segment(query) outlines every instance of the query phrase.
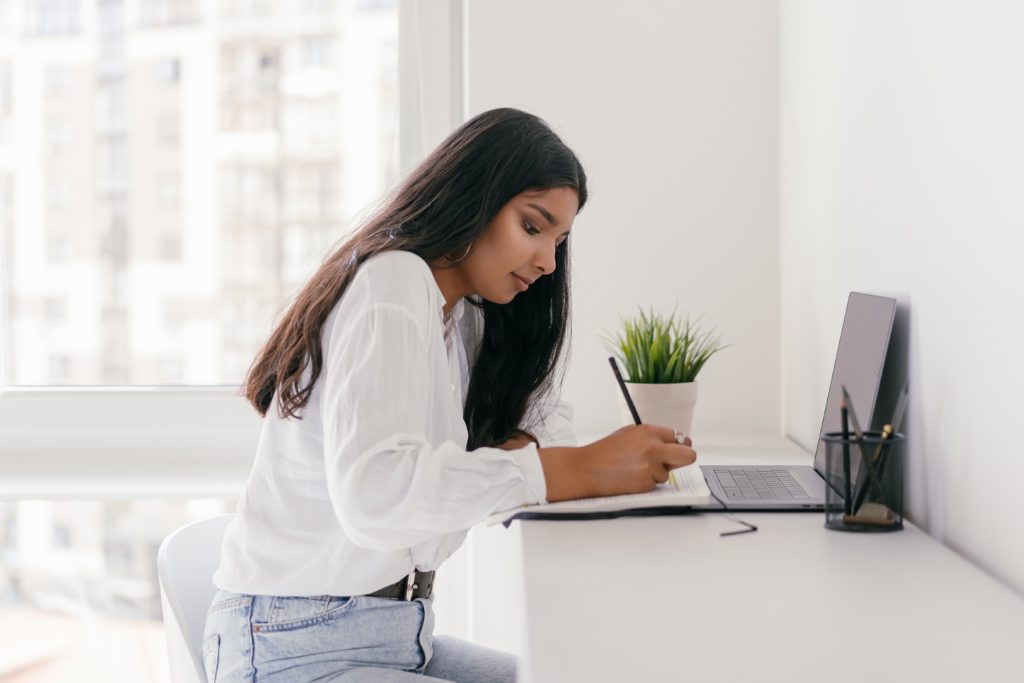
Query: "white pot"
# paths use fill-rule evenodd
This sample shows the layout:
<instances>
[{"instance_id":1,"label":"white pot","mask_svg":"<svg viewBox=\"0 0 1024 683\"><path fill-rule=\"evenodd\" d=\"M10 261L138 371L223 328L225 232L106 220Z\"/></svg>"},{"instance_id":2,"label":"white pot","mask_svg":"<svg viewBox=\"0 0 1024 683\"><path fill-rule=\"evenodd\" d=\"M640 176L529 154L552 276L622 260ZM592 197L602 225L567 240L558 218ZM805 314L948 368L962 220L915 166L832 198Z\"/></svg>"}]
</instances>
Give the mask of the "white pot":
<instances>
[{"instance_id":1,"label":"white pot","mask_svg":"<svg viewBox=\"0 0 1024 683\"><path fill-rule=\"evenodd\" d=\"M678 431L692 436L693 417L698 391L698 382L657 384L625 382L631 397L642 422L674 428ZM624 424L635 424L633 419L625 399L619 390L619 398Z\"/></svg>"}]
</instances>

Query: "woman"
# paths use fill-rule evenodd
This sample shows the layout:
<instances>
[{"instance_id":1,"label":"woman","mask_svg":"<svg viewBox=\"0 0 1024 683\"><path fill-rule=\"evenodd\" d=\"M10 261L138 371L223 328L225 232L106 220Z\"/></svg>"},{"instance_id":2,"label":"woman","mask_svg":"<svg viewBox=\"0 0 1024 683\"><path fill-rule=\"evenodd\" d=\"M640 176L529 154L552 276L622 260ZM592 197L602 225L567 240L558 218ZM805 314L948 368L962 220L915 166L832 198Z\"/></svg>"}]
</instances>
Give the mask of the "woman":
<instances>
[{"instance_id":1,"label":"woman","mask_svg":"<svg viewBox=\"0 0 1024 683\"><path fill-rule=\"evenodd\" d=\"M673 469L695 461L689 442L675 443L673 429L634 425L578 449L571 428L572 409L558 400L552 383L564 344L569 313L568 238L575 217L587 200L586 177L578 159L539 118L513 109L496 109L477 116L456 130L407 178L381 210L330 256L303 288L254 361L244 385L245 396L265 418L253 470L225 536L201 653L209 681L515 681L515 657L447 636L433 637L433 573L461 545L469 529L492 513L524 504L651 490Z\"/></svg>"}]
</instances>

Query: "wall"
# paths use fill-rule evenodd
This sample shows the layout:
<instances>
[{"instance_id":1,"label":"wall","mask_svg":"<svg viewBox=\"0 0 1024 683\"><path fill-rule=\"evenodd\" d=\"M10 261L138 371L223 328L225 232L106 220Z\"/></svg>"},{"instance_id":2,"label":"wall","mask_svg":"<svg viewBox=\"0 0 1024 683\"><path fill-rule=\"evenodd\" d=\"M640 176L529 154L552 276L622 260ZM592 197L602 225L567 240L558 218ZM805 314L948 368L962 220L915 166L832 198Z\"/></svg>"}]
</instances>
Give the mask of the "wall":
<instances>
[{"instance_id":1,"label":"wall","mask_svg":"<svg viewBox=\"0 0 1024 683\"><path fill-rule=\"evenodd\" d=\"M831 2L783 0L780 11L781 174L780 179L781 315L784 424L787 434L809 449L816 438L847 292L853 289L898 297L896 350L898 374L910 376L911 398L905 430L909 438L909 518L1020 591L1024 588L1024 519L1016 512L1024 466L1013 432L1024 401L1015 383L1024 373L1020 347L1024 277L1020 265L1024 175L1024 93L1019 84L1024 65L1024 5L1002 2Z\"/></svg>"},{"instance_id":2,"label":"wall","mask_svg":"<svg viewBox=\"0 0 1024 683\"><path fill-rule=\"evenodd\" d=\"M598 3L570 0L554 3L526 0L519 2L470 2L465 17L468 30L466 96L468 117L501 105L521 108L543 117L579 156L589 177L590 201L573 225L573 340L563 396L575 406L578 432L606 433L621 425L618 392L599 336L615 329L621 315L632 314L639 304L705 316L733 346L712 359L702 373L693 434L698 447L702 430L778 431L780 427L779 368L778 169L778 25L777 2L668 2ZM460 620L446 613L453 634L519 654L523 653L522 599L518 528L474 528L467 542L439 573L439 587L452 574L469 582L469 614L466 631L457 630Z\"/></svg>"},{"instance_id":3,"label":"wall","mask_svg":"<svg viewBox=\"0 0 1024 683\"><path fill-rule=\"evenodd\" d=\"M470 4L468 15L468 116L499 106L519 107L543 117L579 156L589 177L590 200L575 222L572 239L574 306L572 357L563 394L577 408L576 426L582 431L609 431L620 424L618 391L599 335L616 330L620 315L633 314L639 304L701 315L733 346L712 359L701 374L694 432L728 429L779 430L778 190L777 5L773 2L674 2L594 3L577 0L553 3L532 1Z\"/></svg>"}]
</instances>

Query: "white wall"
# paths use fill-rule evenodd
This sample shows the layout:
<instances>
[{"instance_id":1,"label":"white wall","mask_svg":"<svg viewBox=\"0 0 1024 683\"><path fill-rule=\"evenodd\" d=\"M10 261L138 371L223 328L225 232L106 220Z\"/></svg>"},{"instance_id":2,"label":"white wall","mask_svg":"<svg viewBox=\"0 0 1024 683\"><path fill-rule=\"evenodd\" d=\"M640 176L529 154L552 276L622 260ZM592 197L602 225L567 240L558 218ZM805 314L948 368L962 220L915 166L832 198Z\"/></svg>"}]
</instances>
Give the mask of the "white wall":
<instances>
[{"instance_id":1,"label":"white wall","mask_svg":"<svg viewBox=\"0 0 1024 683\"><path fill-rule=\"evenodd\" d=\"M693 1L609 3L527 0L519 2L471 2L468 14L468 115L504 105L528 110L546 120L581 159L589 178L590 200L575 222L573 233L574 336L564 396L577 407L576 427L582 431L608 431L621 424L617 388L599 335L617 328L620 315L633 314L639 304L704 315L734 346L713 357L699 377L700 393L694 425L695 440L703 429L779 430L779 301L777 202L778 152L777 3L757 0L723 3Z\"/></svg>"},{"instance_id":2,"label":"white wall","mask_svg":"<svg viewBox=\"0 0 1024 683\"><path fill-rule=\"evenodd\" d=\"M788 434L809 448L816 438L847 292L855 289L899 298L897 351L909 358L911 401L908 414L910 518L1019 590L1024 590L1024 520L1018 511L1024 464L1014 425L1024 411L1024 398L1016 384L1024 375L1021 347L1024 279L1020 265L1024 219L1024 88L1024 4L1005 2L829 2L782 0L780 23L782 356L784 424Z\"/></svg>"},{"instance_id":3,"label":"white wall","mask_svg":"<svg viewBox=\"0 0 1024 683\"><path fill-rule=\"evenodd\" d=\"M595 3L582 0L468 3L468 117L501 105L525 109L545 119L581 159L589 178L590 200L573 229L573 343L563 396L576 406L576 428L581 432L606 433L621 425L618 391L599 337L640 304L704 315L734 345L711 360L699 377L700 396L693 428L698 447L702 430L780 430L779 352L778 187L778 18L776 1ZM474 528L466 545L439 572L439 587L448 579L445 568L469 561L470 611L467 631L457 631L454 617L448 632L515 653L523 653L521 580L518 527Z\"/></svg>"}]
</instances>

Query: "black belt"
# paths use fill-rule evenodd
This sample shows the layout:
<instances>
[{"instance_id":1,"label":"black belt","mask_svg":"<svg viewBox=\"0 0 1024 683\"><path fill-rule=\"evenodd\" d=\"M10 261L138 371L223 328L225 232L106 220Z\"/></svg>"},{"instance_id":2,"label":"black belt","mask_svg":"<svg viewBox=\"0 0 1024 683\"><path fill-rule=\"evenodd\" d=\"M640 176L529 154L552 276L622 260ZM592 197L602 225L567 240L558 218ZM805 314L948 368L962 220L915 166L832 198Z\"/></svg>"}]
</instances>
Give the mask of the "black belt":
<instances>
[{"instance_id":1,"label":"black belt","mask_svg":"<svg viewBox=\"0 0 1024 683\"><path fill-rule=\"evenodd\" d=\"M368 595L368 596L389 598L407 601L419 598L431 598L435 571L423 572L415 571L386 587Z\"/></svg>"}]
</instances>

